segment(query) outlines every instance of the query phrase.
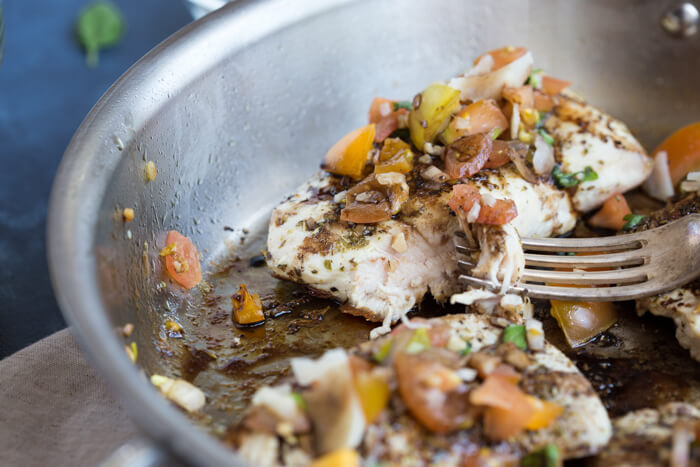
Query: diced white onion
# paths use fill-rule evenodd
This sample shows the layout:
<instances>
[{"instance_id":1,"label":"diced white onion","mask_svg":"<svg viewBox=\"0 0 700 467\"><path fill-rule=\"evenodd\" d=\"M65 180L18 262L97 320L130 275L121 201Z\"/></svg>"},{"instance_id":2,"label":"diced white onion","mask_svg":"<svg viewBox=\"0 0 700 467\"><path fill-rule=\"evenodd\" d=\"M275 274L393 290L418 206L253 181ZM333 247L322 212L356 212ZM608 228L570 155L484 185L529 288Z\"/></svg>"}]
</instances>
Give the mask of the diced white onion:
<instances>
[{"instance_id":1,"label":"diced white onion","mask_svg":"<svg viewBox=\"0 0 700 467\"><path fill-rule=\"evenodd\" d=\"M514 87L521 86L527 79L533 66L533 55L528 51L527 53L510 63L496 70L486 73L473 75L469 74L463 77L454 78L447 84L460 91L460 100L465 101L469 100L474 101L484 99L497 99L501 97L501 92L504 87Z\"/></svg>"},{"instance_id":2,"label":"diced white onion","mask_svg":"<svg viewBox=\"0 0 700 467\"><path fill-rule=\"evenodd\" d=\"M669 170L667 154L665 151L660 151L655 157L652 172L647 180L643 184L644 190L651 196L660 200L666 200L674 195L674 189Z\"/></svg>"},{"instance_id":3,"label":"diced white onion","mask_svg":"<svg viewBox=\"0 0 700 467\"><path fill-rule=\"evenodd\" d=\"M542 323L538 320L533 318L526 320L525 324L526 332L526 337L529 349L534 350L543 350L545 344L544 333Z\"/></svg>"},{"instance_id":4,"label":"diced white onion","mask_svg":"<svg viewBox=\"0 0 700 467\"><path fill-rule=\"evenodd\" d=\"M455 128L459 130L468 130L470 129L470 125L469 116L465 117L456 117L454 118L455 124Z\"/></svg>"},{"instance_id":5,"label":"diced white onion","mask_svg":"<svg viewBox=\"0 0 700 467\"><path fill-rule=\"evenodd\" d=\"M205 404L206 398L202 390L187 381L180 379L174 379L157 374L150 377L151 383L159 389L164 396L181 407L189 412L194 412L202 408Z\"/></svg>"},{"instance_id":6,"label":"diced white onion","mask_svg":"<svg viewBox=\"0 0 700 467\"><path fill-rule=\"evenodd\" d=\"M421 173L421 177L429 181L438 183L442 183L448 180L448 176L442 171L435 166L431 165L424 169Z\"/></svg>"},{"instance_id":7,"label":"diced white onion","mask_svg":"<svg viewBox=\"0 0 700 467\"><path fill-rule=\"evenodd\" d=\"M422 164L430 164L432 163L432 159L429 154L424 154L418 158L418 162Z\"/></svg>"},{"instance_id":8,"label":"diced white onion","mask_svg":"<svg viewBox=\"0 0 700 467\"><path fill-rule=\"evenodd\" d=\"M497 199L490 194L488 193L483 193L481 197L482 197L482 200L486 206L491 207L492 207L496 204Z\"/></svg>"},{"instance_id":9,"label":"diced white onion","mask_svg":"<svg viewBox=\"0 0 700 467\"><path fill-rule=\"evenodd\" d=\"M472 76L479 75L491 72L495 63L493 57L489 54L484 54L471 69L467 71L464 75L467 76Z\"/></svg>"},{"instance_id":10,"label":"diced white onion","mask_svg":"<svg viewBox=\"0 0 700 467\"><path fill-rule=\"evenodd\" d=\"M535 150L533 156L533 168L537 174L542 175L551 173L555 163L554 154L554 148L548 144L541 135L537 134L535 141Z\"/></svg>"},{"instance_id":11,"label":"diced white onion","mask_svg":"<svg viewBox=\"0 0 700 467\"><path fill-rule=\"evenodd\" d=\"M340 203L344 201L345 201L347 190L345 190L336 194L333 199L335 203Z\"/></svg>"},{"instance_id":12,"label":"diced white onion","mask_svg":"<svg viewBox=\"0 0 700 467\"><path fill-rule=\"evenodd\" d=\"M519 107L518 103L513 103L512 108L512 112L510 124L510 135L513 140L518 139L518 134L520 122L520 118Z\"/></svg>"},{"instance_id":13,"label":"diced white onion","mask_svg":"<svg viewBox=\"0 0 700 467\"><path fill-rule=\"evenodd\" d=\"M692 172L687 175L686 180L682 181L680 186L681 190L685 193L700 192L700 171Z\"/></svg>"},{"instance_id":14,"label":"diced white onion","mask_svg":"<svg viewBox=\"0 0 700 467\"><path fill-rule=\"evenodd\" d=\"M252 399L252 405L265 407L282 420L293 422L300 414L299 405L292 395L291 387L288 383L282 385L273 387L267 386L262 386L257 390Z\"/></svg>"},{"instance_id":15,"label":"diced white onion","mask_svg":"<svg viewBox=\"0 0 700 467\"><path fill-rule=\"evenodd\" d=\"M405 183L405 176L398 172L386 172L384 173L376 174L376 179L379 184L384 185L399 185Z\"/></svg>"},{"instance_id":16,"label":"diced white onion","mask_svg":"<svg viewBox=\"0 0 700 467\"><path fill-rule=\"evenodd\" d=\"M290 364L296 380L302 385L309 385L315 381L322 380L327 373L335 368L350 364L345 349L333 349L325 352L320 358L316 360L306 357L292 358Z\"/></svg>"},{"instance_id":17,"label":"diced white onion","mask_svg":"<svg viewBox=\"0 0 700 467\"><path fill-rule=\"evenodd\" d=\"M379 110L381 117L385 117L391 114L392 112L392 106L387 102L385 102L380 105Z\"/></svg>"},{"instance_id":18,"label":"diced white onion","mask_svg":"<svg viewBox=\"0 0 700 467\"><path fill-rule=\"evenodd\" d=\"M435 145L428 142L427 142L425 143L424 144L424 152L436 156L440 156L444 153L445 149L444 146L439 145Z\"/></svg>"},{"instance_id":19,"label":"diced white onion","mask_svg":"<svg viewBox=\"0 0 700 467\"><path fill-rule=\"evenodd\" d=\"M477 375L477 371L475 369L466 367L464 368L460 368L455 371L457 375L461 380L466 382L470 382L475 380Z\"/></svg>"},{"instance_id":20,"label":"diced white onion","mask_svg":"<svg viewBox=\"0 0 700 467\"><path fill-rule=\"evenodd\" d=\"M472 207L467 214L467 221L470 223L475 223L478 218L480 211L480 203L476 202Z\"/></svg>"}]
</instances>

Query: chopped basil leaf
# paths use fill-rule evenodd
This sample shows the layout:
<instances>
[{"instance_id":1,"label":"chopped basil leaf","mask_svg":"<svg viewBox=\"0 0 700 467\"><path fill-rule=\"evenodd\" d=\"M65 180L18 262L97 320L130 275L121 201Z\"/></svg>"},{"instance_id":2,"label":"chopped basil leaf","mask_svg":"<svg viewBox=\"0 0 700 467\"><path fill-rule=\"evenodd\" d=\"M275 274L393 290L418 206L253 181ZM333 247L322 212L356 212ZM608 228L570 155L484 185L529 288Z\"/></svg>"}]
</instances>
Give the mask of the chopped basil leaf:
<instances>
[{"instance_id":1,"label":"chopped basil leaf","mask_svg":"<svg viewBox=\"0 0 700 467\"><path fill-rule=\"evenodd\" d=\"M307 407L306 401L305 400L301 394L297 392L292 392L291 395L292 397L295 401L298 407L303 411L305 411Z\"/></svg>"},{"instance_id":2,"label":"chopped basil leaf","mask_svg":"<svg viewBox=\"0 0 700 467\"><path fill-rule=\"evenodd\" d=\"M561 467L562 462L559 451L556 445L551 443L538 450L530 453L522 458L520 463L521 467Z\"/></svg>"},{"instance_id":3,"label":"chopped basil leaf","mask_svg":"<svg viewBox=\"0 0 700 467\"><path fill-rule=\"evenodd\" d=\"M460 355L462 356L466 356L469 355L470 352L472 347L471 342L467 341L466 344L465 348L460 351Z\"/></svg>"},{"instance_id":4,"label":"chopped basil leaf","mask_svg":"<svg viewBox=\"0 0 700 467\"><path fill-rule=\"evenodd\" d=\"M561 188L570 188L583 182L597 180L599 175L589 166L586 166L583 171L572 173L564 173L559 166L555 166L552 172L552 176L556 184Z\"/></svg>"},{"instance_id":5,"label":"chopped basil leaf","mask_svg":"<svg viewBox=\"0 0 700 467\"><path fill-rule=\"evenodd\" d=\"M373 356L374 361L381 364L388 356L390 352L392 345L392 338L387 338L381 345L378 349Z\"/></svg>"},{"instance_id":6,"label":"chopped basil leaf","mask_svg":"<svg viewBox=\"0 0 700 467\"><path fill-rule=\"evenodd\" d=\"M534 69L530 74L527 83L533 87L534 88L540 88L542 83L541 80L542 73L543 69Z\"/></svg>"},{"instance_id":7,"label":"chopped basil leaf","mask_svg":"<svg viewBox=\"0 0 700 467\"><path fill-rule=\"evenodd\" d=\"M541 135L543 139L549 146L553 146L554 144L554 138L550 135L544 130L544 129L540 128L536 131Z\"/></svg>"},{"instance_id":8,"label":"chopped basil leaf","mask_svg":"<svg viewBox=\"0 0 700 467\"><path fill-rule=\"evenodd\" d=\"M426 328L421 327L421 328L416 329L407 344L405 348L405 352L409 354L416 354L421 352L426 349L431 347L430 339Z\"/></svg>"},{"instance_id":9,"label":"chopped basil leaf","mask_svg":"<svg viewBox=\"0 0 700 467\"><path fill-rule=\"evenodd\" d=\"M524 350L527 349L526 334L526 330L524 325L509 325L504 331L503 338L503 342L512 342L518 347Z\"/></svg>"},{"instance_id":10,"label":"chopped basil leaf","mask_svg":"<svg viewBox=\"0 0 700 467\"><path fill-rule=\"evenodd\" d=\"M85 50L86 54L86 59L88 66L93 67L98 65L100 49L117 44L123 36L125 29L125 24L124 19L119 9L112 3L105 1L97 1L82 10L78 18L76 26L76 31L78 38Z\"/></svg>"},{"instance_id":11,"label":"chopped basil leaf","mask_svg":"<svg viewBox=\"0 0 700 467\"><path fill-rule=\"evenodd\" d=\"M393 102L393 111L397 111L400 109L405 109L410 111L412 108L412 103L409 101L400 101L396 102Z\"/></svg>"},{"instance_id":12,"label":"chopped basil leaf","mask_svg":"<svg viewBox=\"0 0 700 467\"><path fill-rule=\"evenodd\" d=\"M500 128L494 128L491 136L493 140L495 140L499 137L503 130Z\"/></svg>"},{"instance_id":13,"label":"chopped basil leaf","mask_svg":"<svg viewBox=\"0 0 700 467\"><path fill-rule=\"evenodd\" d=\"M645 216L637 214L627 214L622 218L627 222L623 225L622 230L630 230L638 226L641 221L644 220Z\"/></svg>"}]
</instances>

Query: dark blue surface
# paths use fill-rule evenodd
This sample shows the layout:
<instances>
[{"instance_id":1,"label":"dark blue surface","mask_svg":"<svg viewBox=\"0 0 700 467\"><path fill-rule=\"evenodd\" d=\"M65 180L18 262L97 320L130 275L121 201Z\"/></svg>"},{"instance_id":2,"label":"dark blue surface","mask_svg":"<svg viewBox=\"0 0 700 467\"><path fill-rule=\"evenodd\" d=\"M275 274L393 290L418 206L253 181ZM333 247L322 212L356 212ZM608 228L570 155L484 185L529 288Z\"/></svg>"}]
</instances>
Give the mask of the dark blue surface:
<instances>
[{"instance_id":1,"label":"dark blue surface","mask_svg":"<svg viewBox=\"0 0 700 467\"><path fill-rule=\"evenodd\" d=\"M76 16L89 0L4 0L6 31L5 57L0 67L0 218L0 359L65 326L53 296L48 276L45 241L45 221L48 198L56 169L72 135L90 109L111 84L131 65L158 43L191 20L182 3L176 0L114 0L126 16L127 32L121 44L100 54L100 66L93 69L87 67L83 54L74 37L73 29Z\"/></svg>"}]
</instances>

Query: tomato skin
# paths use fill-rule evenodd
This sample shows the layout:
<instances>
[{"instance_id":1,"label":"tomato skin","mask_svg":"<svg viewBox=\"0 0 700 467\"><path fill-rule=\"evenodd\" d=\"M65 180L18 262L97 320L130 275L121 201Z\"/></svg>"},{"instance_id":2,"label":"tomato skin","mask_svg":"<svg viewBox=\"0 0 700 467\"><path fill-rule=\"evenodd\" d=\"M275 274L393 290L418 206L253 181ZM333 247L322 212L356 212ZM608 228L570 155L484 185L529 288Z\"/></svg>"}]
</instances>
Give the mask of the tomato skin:
<instances>
[{"instance_id":1,"label":"tomato skin","mask_svg":"<svg viewBox=\"0 0 700 467\"><path fill-rule=\"evenodd\" d=\"M571 85L571 82L558 79L547 75L543 75L541 79L542 81L542 91L546 94L551 96L556 95L560 93Z\"/></svg>"},{"instance_id":2,"label":"tomato skin","mask_svg":"<svg viewBox=\"0 0 700 467\"><path fill-rule=\"evenodd\" d=\"M624 217L632 212L631 211L624 195L616 193L607 200L605 202L597 213L588 219L588 223L592 226L602 228L606 228L618 231L622 229L625 223Z\"/></svg>"},{"instance_id":3,"label":"tomato skin","mask_svg":"<svg viewBox=\"0 0 700 467\"><path fill-rule=\"evenodd\" d=\"M477 223L493 225L501 225L509 222L517 216L517 209L513 200L504 200L496 199L492 207L483 203L481 195L476 188L470 185L462 184L454 185L452 196L449 202L449 206L455 213L459 214L461 209L462 214L466 215L477 201L480 205L479 213L475 222Z\"/></svg>"},{"instance_id":4,"label":"tomato skin","mask_svg":"<svg viewBox=\"0 0 700 467\"><path fill-rule=\"evenodd\" d=\"M665 139L656 149L653 154L654 158L661 151L666 151L668 158L669 170L672 182L674 186L684 179L687 174L694 171L700 170L700 122L695 122L676 131Z\"/></svg>"},{"instance_id":5,"label":"tomato skin","mask_svg":"<svg viewBox=\"0 0 700 467\"><path fill-rule=\"evenodd\" d=\"M199 284L202 280L201 266L199 260L197 249L192 241L175 230L168 231L166 242L167 246L175 245L175 249L172 253L165 255L165 266L167 275L174 281L188 290ZM177 272L176 267L176 262L183 260L187 263L187 269L182 272Z\"/></svg>"},{"instance_id":6,"label":"tomato skin","mask_svg":"<svg viewBox=\"0 0 700 467\"><path fill-rule=\"evenodd\" d=\"M523 47L515 47L508 46L487 52L494 60L494 64L491 72L503 67L521 57L527 53L527 49ZM478 63L485 54L475 58L474 65Z\"/></svg>"}]
</instances>

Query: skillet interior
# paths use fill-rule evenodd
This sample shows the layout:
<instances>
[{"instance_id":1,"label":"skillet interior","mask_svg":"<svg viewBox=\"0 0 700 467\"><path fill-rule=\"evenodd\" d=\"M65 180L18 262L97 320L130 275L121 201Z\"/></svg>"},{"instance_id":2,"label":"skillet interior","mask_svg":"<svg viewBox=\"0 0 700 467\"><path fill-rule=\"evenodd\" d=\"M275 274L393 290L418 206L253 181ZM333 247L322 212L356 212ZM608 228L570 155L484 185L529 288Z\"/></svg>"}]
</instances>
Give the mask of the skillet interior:
<instances>
[{"instance_id":1,"label":"skillet interior","mask_svg":"<svg viewBox=\"0 0 700 467\"><path fill-rule=\"evenodd\" d=\"M480 51L507 44L524 44L533 51L538 65L575 83L574 88L630 125L642 142L650 147L669 131L697 118L700 99L699 38L681 42L666 37L657 25L664 5L651 1L530 2L387 1L353 2L326 9L311 1L292 11L273 1L232 5L191 29L210 27L217 32L198 44L201 62L177 62L180 51L171 45L169 63L181 66L159 70L151 80L160 79L158 88L144 88L153 81L135 79L135 73L163 57L168 47L148 56L94 111L99 124L85 125L77 135L89 132L96 142L89 150L100 157L91 174L68 166L62 177L79 188L97 180L107 181L97 203L80 200L70 207L92 216L89 231L87 259L95 266L101 305L94 313L104 313L114 328L131 321L137 328L129 340L139 343L139 363L148 373L181 373L206 390L211 400L201 421L217 433L239 414L241 397L251 393L253 385L274 379L279 361L284 355L316 353L330 346L350 345L365 337L371 327L358 319L338 315L335 305L315 299L264 327L249 332L237 331L230 324L228 295L243 281L262 295L287 300L295 288L270 279L265 269L247 269L246 262L262 248L269 209L316 169L325 150L349 129L362 125L370 99L377 94L407 99L429 82L461 72ZM620 325L598 342L574 354L584 371L597 376L614 412L635 399L634 381L646 382L648 374L671 394L681 390L673 383L683 379L691 386L699 377L691 360L676 344L666 319L637 320L627 311ZM158 291L161 279L158 253L168 229L176 229L191 237L200 248L214 288L208 299L198 291L190 295L171 288ZM289 15L291 23L257 31L230 28L234 17L260 21L272 14ZM185 327L185 339L163 339L162 322L171 316ZM155 161L159 174L155 182L146 183L142 174L146 159ZM137 219L125 226L118 217L119 207L134 207ZM208 358L196 350L194 360L184 348L210 349L217 357L198 372ZM54 279L61 272L57 250L63 246L54 240L52 256ZM298 316L311 309L316 314L328 307L321 320ZM76 145L68 150L69 158L88 149ZM71 321L78 324L88 318L72 311ZM244 360L256 358L255 353L263 355L254 369ZM558 331L552 327L553 340L562 343ZM233 340L243 334L242 345L235 348ZM92 341L96 359L104 359ZM289 336L290 327L300 329Z\"/></svg>"}]
</instances>

